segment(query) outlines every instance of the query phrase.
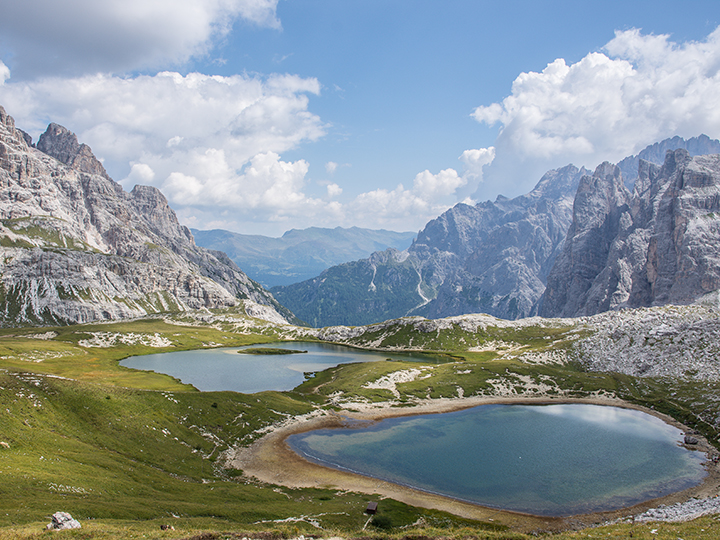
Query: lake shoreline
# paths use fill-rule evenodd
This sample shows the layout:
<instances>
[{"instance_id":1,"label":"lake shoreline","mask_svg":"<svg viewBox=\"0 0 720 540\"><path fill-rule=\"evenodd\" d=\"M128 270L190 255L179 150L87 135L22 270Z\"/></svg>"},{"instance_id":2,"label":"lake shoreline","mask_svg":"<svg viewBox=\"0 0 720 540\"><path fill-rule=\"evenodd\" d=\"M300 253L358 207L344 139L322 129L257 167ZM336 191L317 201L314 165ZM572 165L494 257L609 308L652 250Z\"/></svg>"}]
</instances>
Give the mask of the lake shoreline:
<instances>
[{"instance_id":1,"label":"lake shoreline","mask_svg":"<svg viewBox=\"0 0 720 540\"><path fill-rule=\"evenodd\" d=\"M586 526L636 515L656 506L684 502L690 499L716 496L720 491L720 468L709 460L706 464L707 476L698 486L620 510L566 517L548 517L528 515L485 507L373 478L320 465L306 460L292 450L285 441L290 435L325 428L345 427L350 423L359 421L372 422L386 418L451 412L486 404L545 404L578 403L612 406L637 410L655 416L687 433L689 429L666 415L614 398L600 396L587 398L552 397L544 395L508 397L481 396L424 400L409 406L395 402L373 403L345 403L341 411L320 411L293 418L273 426L251 446L236 449L227 461L229 466L243 470L245 475L267 483L300 488L309 487L328 488L369 494L368 500L388 497L411 505L445 511L465 518L501 524L522 532L555 531ZM694 435L700 442L691 448L713 454L714 450L702 437Z\"/></svg>"}]
</instances>

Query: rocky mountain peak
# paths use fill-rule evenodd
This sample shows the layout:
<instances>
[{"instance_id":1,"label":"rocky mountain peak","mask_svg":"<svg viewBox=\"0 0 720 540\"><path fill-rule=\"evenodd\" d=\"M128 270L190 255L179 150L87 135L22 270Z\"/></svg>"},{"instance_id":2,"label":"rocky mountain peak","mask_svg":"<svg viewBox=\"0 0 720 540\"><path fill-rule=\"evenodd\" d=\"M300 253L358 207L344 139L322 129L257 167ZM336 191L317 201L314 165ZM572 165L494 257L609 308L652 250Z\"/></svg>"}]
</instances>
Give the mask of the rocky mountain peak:
<instances>
[{"instance_id":1,"label":"rocky mountain peak","mask_svg":"<svg viewBox=\"0 0 720 540\"><path fill-rule=\"evenodd\" d=\"M622 172L627 189L632 189L634 183L639 176L642 161L652 163L660 166L664 163L666 152L670 150L683 149L688 151L691 156L716 154L720 153L720 141L716 139L711 139L705 134L687 139L677 136L655 143L642 150L639 154L627 157L619 162L618 165Z\"/></svg>"},{"instance_id":2,"label":"rocky mountain peak","mask_svg":"<svg viewBox=\"0 0 720 540\"><path fill-rule=\"evenodd\" d=\"M6 113L5 109L0 105L0 124L4 125L8 131L12 132L15 128L14 123L14 119Z\"/></svg>"},{"instance_id":3,"label":"rocky mountain peak","mask_svg":"<svg viewBox=\"0 0 720 540\"><path fill-rule=\"evenodd\" d=\"M581 176L589 171L570 165L545 174L531 193L511 199L499 195L495 201L485 201L474 206L459 203L426 225L410 248L403 252L391 250L376 253L368 258L328 269L318 278L272 290L279 300L305 320L315 325L351 324L356 325L409 315L420 315L432 318L481 312L512 319L532 315L544 290L544 281L561 247L572 218L572 199Z\"/></svg>"},{"instance_id":4,"label":"rocky mountain peak","mask_svg":"<svg viewBox=\"0 0 720 540\"><path fill-rule=\"evenodd\" d=\"M194 238L188 228L180 225L176 215L171 209L167 200L160 190L151 186L136 185L130 193L132 205L135 209L143 215L149 217L148 221L153 230L157 233L166 237L189 242L195 246Z\"/></svg>"},{"instance_id":5,"label":"rocky mountain peak","mask_svg":"<svg viewBox=\"0 0 720 540\"><path fill-rule=\"evenodd\" d=\"M690 303L720 287L720 269L717 264L720 242L720 155L693 156L685 149L667 150L662 167L640 160L637 183L632 194L625 189L619 169L603 163L591 178L583 178L575 198L573 218L562 253L549 275L540 311L542 316L583 316L618 308Z\"/></svg>"},{"instance_id":6,"label":"rocky mountain peak","mask_svg":"<svg viewBox=\"0 0 720 540\"><path fill-rule=\"evenodd\" d=\"M245 307L246 313L259 303L263 309L252 311L280 322L296 319L267 292L251 280L223 254L197 247L188 229L180 225L163 194L153 187L138 186L129 194L109 177L88 146L79 143L76 135L62 126L51 124L38 142L37 148L28 145L23 134L14 128L14 121L0 107L0 326L36 324L61 324L140 317L147 314L202 309Z\"/></svg>"},{"instance_id":7,"label":"rocky mountain peak","mask_svg":"<svg viewBox=\"0 0 720 540\"><path fill-rule=\"evenodd\" d=\"M591 172L583 167L579 169L575 166L571 164L561 168L547 171L533 189L527 196L535 199L542 198L546 198L556 200L573 197L578 185L579 179Z\"/></svg>"},{"instance_id":8,"label":"rocky mountain peak","mask_svg":"<svg viewBox=\"0 0 720 540\"><path fill-rule=\"evenodd\" d=\"M31 137L15 127L15 123L13 117L7 114L4 108L0 105L0 126L3 126L0 130L0 139L5 143L3 144L23 149L31 145ZM3 153L3 147L0 145L0 153Z\"/></svg>"},{"instance_id":9,"label":"rocky mountain peak","mask_svg":"<svg viewBox=\"0 0 720 540\"><path fill-rule=\"evenodd\" d=\"M75 134L64 127L54 123L50 123L46 131L40 137L37 144L37 149L57 159L61 162L71 167L83 172L100 175L108 179L110 178L101 163L93 154L89 146L85 144L80 144Z\"/></svg>"}]
</instances>

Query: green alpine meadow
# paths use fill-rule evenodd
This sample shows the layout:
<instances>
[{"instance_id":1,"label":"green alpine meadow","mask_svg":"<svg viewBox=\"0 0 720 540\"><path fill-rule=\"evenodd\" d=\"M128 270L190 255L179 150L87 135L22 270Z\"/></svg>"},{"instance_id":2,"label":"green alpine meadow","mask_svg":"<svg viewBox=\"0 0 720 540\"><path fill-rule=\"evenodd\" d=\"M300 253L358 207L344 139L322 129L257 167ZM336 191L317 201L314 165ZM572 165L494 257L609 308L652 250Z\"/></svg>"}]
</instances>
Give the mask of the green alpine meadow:
<instances>
[{"instance_id":1,"label":"green alpine meadow","mask_svg":"<svg viewBox=\"0 0 720 540\"><path fill-rule=\"evenodd\" d=\"M356 328L366 332L345 342L356 347L396 348L411 342L444 358L440 363L386 361L341 365L318 373L292 391L243 394L232 392L200 392L165 375L122 368L117 362L126 356L218 346L239 346L302 338L308 341L307 328L272 325L225 311L198 319L168 316L128 322L3 330L0 339L1 374L0 463L3 478L0 505L0 538L36 538L50 533L41 533L54 511L68 511L84 528L61 534L81 538L278 538L331 536L393 538L418 537L529 538L541 531L559 539L585 537L587 530L604 537L663 538L692 537L702 528L711 535L720 529L714 516L678 523L643 524L625 519L588 530L582 519L560 527L556 522L508 525L501 518L479 521L382 498L377 515L364 514L371 494L349 492L332 485L301 489L261 482L228 465L235 450L252 445L273 427L295 417L351 412L353 407L388 403L402 409L435 400L460 400L469 396L543 397L547 401L562 398L613 397L669 416L691 428L717 448L718 433L715 419L720 415L717 383L691 378L642 377L589 370L582 353L603 340L601 325L537 319L534 324L517 325L485 317L486 326L471 332L452 322L430 332L422 319L387 321L382 329ZM669 311L662 308L631 314L636 325L661 316L668 323L708 315L707 307L697 306ZM370 384L390 374L421 368L424 376L383 389Z\"/></svg>"}]
</instances>

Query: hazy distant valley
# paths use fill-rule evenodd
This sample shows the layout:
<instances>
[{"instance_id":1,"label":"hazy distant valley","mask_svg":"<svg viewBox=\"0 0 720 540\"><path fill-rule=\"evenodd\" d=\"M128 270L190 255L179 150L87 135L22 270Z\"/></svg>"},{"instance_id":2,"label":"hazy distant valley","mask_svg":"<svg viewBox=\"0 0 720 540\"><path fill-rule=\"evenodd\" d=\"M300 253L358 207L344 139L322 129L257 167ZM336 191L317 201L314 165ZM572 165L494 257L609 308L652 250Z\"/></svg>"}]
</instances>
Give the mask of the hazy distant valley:
<instances>
[{"instance_id":1,"label":"hazy distant valley","mask_svg":"<svg viewBox=\"0 0 720 540\"><path fill-rule=\"evenodd\" d=\"M401 233L392 231L363 229L359 227L327 229L315 227L301 230L292 229L279 238L256 235L245 235L222 230L203 231L195 229L190 229L197 244L202 247L224 252L253 279L267 288L292 284L314 278L327 268L347 262L368 257L374 252L391 248L403 250L410 246L416 234L412 232Z\"/></svg>"}]
</instances>

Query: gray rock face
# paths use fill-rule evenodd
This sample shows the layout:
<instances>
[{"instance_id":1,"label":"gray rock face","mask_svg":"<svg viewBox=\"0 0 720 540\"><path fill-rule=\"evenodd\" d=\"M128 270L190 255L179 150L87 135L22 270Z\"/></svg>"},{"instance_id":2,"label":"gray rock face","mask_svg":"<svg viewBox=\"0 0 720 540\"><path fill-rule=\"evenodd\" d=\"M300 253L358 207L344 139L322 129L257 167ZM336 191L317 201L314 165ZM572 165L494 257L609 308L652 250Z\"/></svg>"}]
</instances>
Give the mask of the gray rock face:
<instances>
[{"instance_id":1,"label":"gray rock face","mask_svg":"<svg viewBox=\"0 0 720 540\"><path fill-rule=\"evenodd\" d=\"M531 315L544 289L544 280L560 248L571 220L572 199L578 180L588 171L569 166L546 174L531 193L511 200L503 197L473 206L459 204L427 224L408 251L388 250L374 254L369 258L330 268L312 281L271 289L278 299L302 319L315 326L366 324L407 315L422 315L432 318L479 312L512 319Z\"/></svg>"},{"instance_id":2,"label":"gray rock face","mask_svg":"<svg viewBox=\"0 0 720 540\"><path fill-rule=\"evenodd\" d=\"M10 116L0 107L0 266L0 325L61 324L137 317L152 313L192 309L232 307L248 301L266 305L282 313L285 320L294 317L224 255L197 247L189 230L181 225L163 195L156 188L137 186L129 194L109 178L87 145L78 144L76 136L60 126L52 124L38 142L38 149L31 147Z\"/></svg>"},{"instance_id":3,"label":"gray rock face","mask_svg":"<svg viewBox=\"0 0 720 540\"><path fill-rule=\"evenodd\" d=\"M40 137L37 144L37 149L55 158L65 164L80 171L92 174L97 174L109 179L108 175L101 163L95 158L89 146L79 143L76 135L65 128L52 122Z\"/></svg>"},{"instance_id":4,"label":"gray rock face","mask_svg":"<svg viewBox=\"0 0 720 540\"><path fill-rule=\"evenodd\" d=\"M593 314L613 309L691 303L720 287L720 155L692 156L685 150L668 151L662 167L640 161L639 174L632 194L625 189L619 169L608 164L601 165L592 177L583 178L575 200L573 219L563 250L548 278L546 290L540 306L540 315L570 317Z\"/></svg>"},{"instance_id":5,"label":"gray rock face","mask_svg":"<svg viewBox=\"0 0 720 540\"><path fill-rule=\"evenodd\" d=\"M477 222L464 233L473 239L464 243L467 255L440 286L435 298L413 313L435 318L480 312L508 319L516 319L532 315L536 312L536 305L544 290L544 282L562 246L571 218L571 201L579 180L588 171L571 166L547 172L531 193L511 200L499 197L495 202L480 203L475 208Z\"/></svg>"},{"instance_id":6,"label":"gray rock face","mask_svg":"<svg viewBox=\"0 0 720 540\"><path fill-rule=\"evenodd\" d=\"M590 172L570 166L546 173L531 193L511 200L503 197L473 206L459 204L427 224L408 251L387 250L364 259L330 268L314 279L271 290L278 299L304 320L315 326L369 324L389 318L418 315L435 318L482 312L508 319L516 319L537 313L550 271L562 251L568 229L573 221L573 199L581 178ZM617 167L604 163L584 184L577 206L595 225L577 223L568 257L574 252L576 256L563 262L566 266L577 263L577 272L569 283L558 279L546 297L548 307L589 302L599 311L622 303L634 285L628 273L644 254L636 250L615 261L622 246L603 242L616 231L626 228L641 208L629 212L622 208L632 197L620 177L641 191L656 167L652 162L662 165L665 149L685 148L691 154L720 150L720 142L703 136L687 140L677 137L659 142L620 162ZM642 232L626 241L642 244ZM594 281L608 261L612 261L596 283ZM596 188L608 191L594 195ZM643 288L632 293L641 295Z\"/></svg>"},{"instance_id":7,"label":"gray rock face","mask_svg":"<svg viewBox=\"0 0 720 540\"><path fill-rule=\"evenodd\" d=\"M632 191L635 180L638 178L638 172L641 160L661 165L664 161L667 150L685 149L693 156L715 154L720 153L720 141L715 139L711 139L706 135L701 135L687 140L678 136L661 141L647 147L641 151L638 155L630 156L622 160L618 164L623 176L626 187Z\"/></svg>"}]
</instances>

